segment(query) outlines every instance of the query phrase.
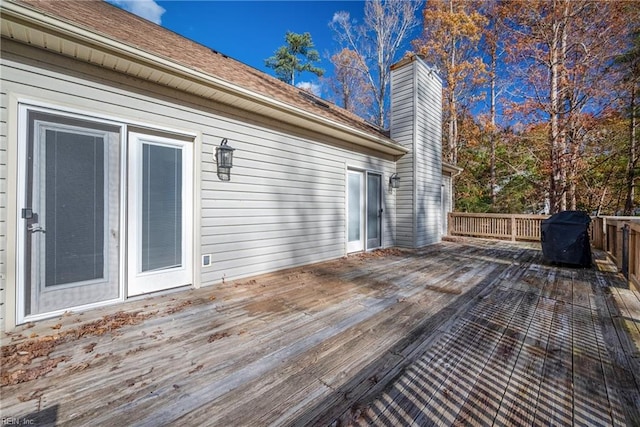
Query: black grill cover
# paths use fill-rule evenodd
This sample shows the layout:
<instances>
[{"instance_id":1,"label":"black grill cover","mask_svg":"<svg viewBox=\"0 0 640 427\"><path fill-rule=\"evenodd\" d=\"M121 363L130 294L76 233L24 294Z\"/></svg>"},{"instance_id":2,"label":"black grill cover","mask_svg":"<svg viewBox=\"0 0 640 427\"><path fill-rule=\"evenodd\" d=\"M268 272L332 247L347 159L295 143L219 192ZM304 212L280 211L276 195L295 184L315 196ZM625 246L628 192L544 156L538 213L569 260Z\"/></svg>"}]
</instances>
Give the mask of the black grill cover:
<instances>
[{"instance_id":1,"label":"black grill cover","mask_svg":"<svg viewBox=\"0 0 640 427\"><path fill-rule=\"evenodd\" d=\"M591 254L589 236L589 225L591 220L589 216L586 212L578 211L565 211L553 215L549 218L541 222L541 237L543 256L547 261L584 267L591 267Z\"/></svg>"}]
</instances>

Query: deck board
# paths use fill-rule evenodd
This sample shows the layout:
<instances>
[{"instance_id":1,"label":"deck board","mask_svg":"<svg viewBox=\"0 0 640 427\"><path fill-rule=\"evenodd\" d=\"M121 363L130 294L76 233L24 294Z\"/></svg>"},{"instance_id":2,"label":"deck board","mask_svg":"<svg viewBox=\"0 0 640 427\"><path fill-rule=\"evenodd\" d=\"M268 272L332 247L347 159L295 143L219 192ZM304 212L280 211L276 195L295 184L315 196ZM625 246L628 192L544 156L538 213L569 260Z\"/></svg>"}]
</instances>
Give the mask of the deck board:
<instances>
[{"instance_id":1,"label":"deck board","mask_svg":"<svg viewBox=\"0 0 640 427\"><path fill-rule=\"evenodd\" d=\"M574 269L543 264L539 245L461 238L413 251L394 250L358 255L206 288L144 298L122 304L23 326L3 337L4 362L21 355L26 362L3 368L3 381L22 369L45 369L32 380L0 387L2 416L35 421L35 425L130 425L153 426L170 424L227 425L561 425L573 424L640 425L640 293L630 290L611 269ZM44 345L52 342L50 352L17 354L16 344ZM600 257L598 266L609 265Z\"/></svg>"}]
</instances>

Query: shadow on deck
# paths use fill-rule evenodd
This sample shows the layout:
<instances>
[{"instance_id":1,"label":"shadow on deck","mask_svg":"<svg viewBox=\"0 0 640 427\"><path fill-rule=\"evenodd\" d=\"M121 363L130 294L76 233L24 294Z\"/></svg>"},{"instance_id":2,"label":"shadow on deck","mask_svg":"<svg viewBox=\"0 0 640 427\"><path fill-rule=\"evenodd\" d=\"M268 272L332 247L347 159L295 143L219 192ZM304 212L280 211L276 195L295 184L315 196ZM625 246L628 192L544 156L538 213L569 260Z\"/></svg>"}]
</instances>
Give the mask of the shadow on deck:
<instances>
[{"instance_id":1,"label":"shadow on deck","mask_svg":"<svg viewBox=\"0 0 640 427\"><path fill-rule=\"evenodd\" d=\"M592 424L597 425L640 425L640 295L625 288L617 273L604 269L571 269L544 265L537 245L460 238L416 251L387 250L261 276L246 281L151 298L113 308L68 316L20 329L3 341L2 417L24 418L34 414L54 414L42 423L71 425L112 424L160 425L186 422L202 425L538 425Z\"/></svg>"}]
</instances>

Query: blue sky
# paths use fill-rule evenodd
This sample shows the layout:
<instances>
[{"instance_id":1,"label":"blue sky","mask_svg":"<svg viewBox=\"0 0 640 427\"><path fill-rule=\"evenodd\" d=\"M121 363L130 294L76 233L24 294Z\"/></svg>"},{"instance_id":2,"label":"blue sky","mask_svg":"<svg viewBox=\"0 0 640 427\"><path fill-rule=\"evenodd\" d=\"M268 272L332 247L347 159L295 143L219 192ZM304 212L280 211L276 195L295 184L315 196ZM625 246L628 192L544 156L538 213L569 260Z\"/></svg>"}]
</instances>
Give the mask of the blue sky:
<instances>
[{"instance_id":1,"label":"blue sky","mask_svg":"<svg viewBox=\"0 0 640 427\"><path fill-rule=\"evenodd\" d=\"M348 11L352 17L361 22L364 12L365 1L309 0L285 1L221 1L217 0L199 1L177 0L171 1L137 0L108 0L120 7L159 24L164 27L274 76L273 71L264 65L265 59L273 55L277 48L285 44L284 36L287 31L298 33L309 32L322 59L321 67L330 75L333 67L327 58L338 50L338 44L334 40L334 33L328 26L335 13L341 11ZM314 75L307 73L296 78L298 84L312 84L317 86L308 88L319 94L318 80Z\"/></svg>"}]
</instances>

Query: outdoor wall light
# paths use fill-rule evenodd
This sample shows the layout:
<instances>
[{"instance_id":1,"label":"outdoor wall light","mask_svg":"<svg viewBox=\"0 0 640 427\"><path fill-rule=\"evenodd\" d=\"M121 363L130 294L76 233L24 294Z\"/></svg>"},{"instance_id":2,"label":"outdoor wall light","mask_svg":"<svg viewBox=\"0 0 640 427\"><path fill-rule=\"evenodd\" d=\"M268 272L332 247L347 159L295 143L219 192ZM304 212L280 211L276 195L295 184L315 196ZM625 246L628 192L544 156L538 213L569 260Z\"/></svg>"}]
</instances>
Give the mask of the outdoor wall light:
<instances>
[{"instance_id":1,"label":"outdoor wall light","mask_svg":"<svg viewBox=\"0 0 640 427\"><path fill-rule=\"evenodd\" d=\"M223 138L220 144L220 146L216 147L216 151L215 156L217 164L217 173L220 180L226 181L230 181L230 170L233 165L233 152L235 149L227 145L228 141L227 138Z\"/></svg>"},{"instance_id":2,"label":"outdoor wall light","mask_svg":"<svg viewBox=\"0 0 640 427\"><path fill-rule=\"evenodd\" d=\"M390 177L389 180L390 186L395 189L399 188L400 178L397 173L393 173Z\"/></svg>"}]
</instances>

